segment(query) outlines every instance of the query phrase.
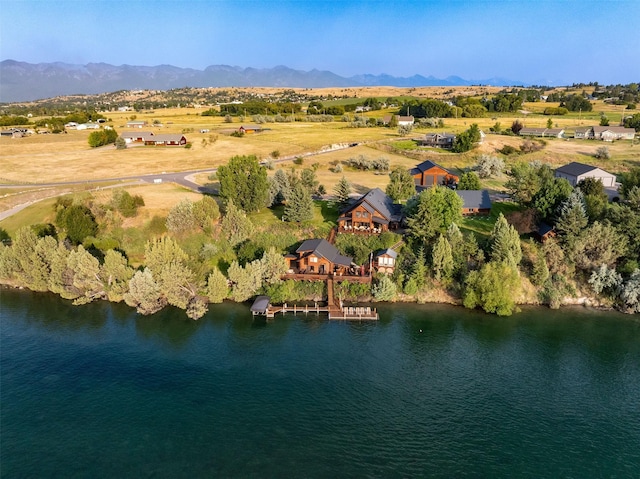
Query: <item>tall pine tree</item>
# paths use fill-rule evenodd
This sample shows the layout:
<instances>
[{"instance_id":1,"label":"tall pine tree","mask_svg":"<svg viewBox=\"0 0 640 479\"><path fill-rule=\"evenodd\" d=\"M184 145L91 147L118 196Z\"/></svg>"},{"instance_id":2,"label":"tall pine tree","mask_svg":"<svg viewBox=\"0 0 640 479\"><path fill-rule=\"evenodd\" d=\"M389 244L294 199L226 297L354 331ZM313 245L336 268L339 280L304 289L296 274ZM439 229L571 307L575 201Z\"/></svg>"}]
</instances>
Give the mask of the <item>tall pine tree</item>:
<instances>
[{"instance_id":1,"label":"tall pine tree","mask_svg":"<svg viewBox=\"0 0 640 479\"><path fill-rule=\"evenodd\" d=\"M349 201L350 196L351 192L351 185L349 181L343 176L334 188L334 192L336 201L341 207L345 206Z\"/></svg>"},{"instance_id":2,"label":"tall pine tree","mask_svg":"<svg viewBox=\"0 0 640 479\"><path fill-rule=\"evenodd\" d=\"M288 222L297 222L310 221L313 217L313 201L307 188L301 183L297 183L293 188L285 207L282 219Z\"/></svg>"},{"instance_id":3,"label":"tall pine tree","mask_svg":"<svg viewBox=\"0 0 640 479\"><path fill-rule=\"evenodd\" d=\"M491 261L503 261L515 266L519 264L522 258L522 254L520 240L517 230L511 225L507 221L501 212L495 224L491 237Z\"/></svg>"}]
</instances>

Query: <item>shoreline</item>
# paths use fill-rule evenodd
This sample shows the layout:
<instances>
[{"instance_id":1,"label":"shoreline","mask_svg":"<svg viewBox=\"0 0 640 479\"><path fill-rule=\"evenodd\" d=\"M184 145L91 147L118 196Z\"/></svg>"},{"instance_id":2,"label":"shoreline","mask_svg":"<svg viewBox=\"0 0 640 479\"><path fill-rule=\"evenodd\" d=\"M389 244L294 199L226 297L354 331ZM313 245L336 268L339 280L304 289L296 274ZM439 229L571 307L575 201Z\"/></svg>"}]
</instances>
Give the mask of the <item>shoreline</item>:
<instances>
[{"instance_id":1,"label":"shoreline","mask_svg":"<svg viewBox=\"0 0 640 479\"><path fill-rule=\"evenodd\" d=\"M569 307L581 307L587 309L603 312L613 312L622 314L626 316L633 316L633 313L626 313L611 306L606 305L594 298L586 296L582 296L578 298L564 298L558 310ZM345 305L349 306L354 305L392 305L397 303L404 305L416 304L419 305L448 305L466 309L462 303L461 299L456 301L453 297L449 300L435 301L437 300L426 301L418 299L414 300L399 299L392 301L345 301ZM41 294L50 294L70 303L74 302L50 291L36 291L32 290L27 287L8 283L0 281L0 291L3 289L28 291L32 293ZM514 314L521 312L519 307L537 307L551 309L549 306L539 302L522 302L516 303L517 309ZM231 303L247 305L249 315L251 304L258 295L257 295L244 302L237 302L229 298L223 300ZM486 312L479 308L472 309L479 311L488 316L498 316L498 315ZM292 301L291 305L296 304L300 306L307 304L305 301ZM100 300L106 302L114 304L124 303L124 301L116 302L101 298ZM325 299L315 303L327 303ZM215 305L221 303L213 303L209 302L208 305ZM146 316L139 313L135 313L141 316ZM135 310L135 308L128 306L130 308ZM313 300L307 300L313 302Z\"/></svg>"}]
</instances>

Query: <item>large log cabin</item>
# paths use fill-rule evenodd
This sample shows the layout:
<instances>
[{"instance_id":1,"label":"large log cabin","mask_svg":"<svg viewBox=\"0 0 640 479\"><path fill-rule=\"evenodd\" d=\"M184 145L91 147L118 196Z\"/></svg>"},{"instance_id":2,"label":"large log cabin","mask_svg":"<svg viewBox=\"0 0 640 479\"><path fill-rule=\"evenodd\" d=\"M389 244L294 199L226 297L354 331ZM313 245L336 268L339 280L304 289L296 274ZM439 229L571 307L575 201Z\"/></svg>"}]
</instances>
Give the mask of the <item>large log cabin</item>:
<instances>
[{"instance_id":1,"label":"large log cabin","mask_svg":"<svg viewBox=\"0 0 640 479\"><path fill-rule=\"evenodd\" d=\"M350 205L343 211L338 219L338 231L343 232L347 232L371 234L378 234L390 230L396 229L399 225L402 219L401 210L401 205L394 204L392 199L378 188L374 188Z\"/></svg>"},{"instance_id":2,"label":"large log cabin","mask_svg":"<svg viewBox=\"0 0 640 479\"><path fill-rule=\"evenodd\" d=\"M341 255L337 249L330 243L323 239L311 239L303 242L297 249L295 253L286 255L288 273L318 275L346 275L352 272L353 260L349 257Z\"/></svg>"}]
</instances>

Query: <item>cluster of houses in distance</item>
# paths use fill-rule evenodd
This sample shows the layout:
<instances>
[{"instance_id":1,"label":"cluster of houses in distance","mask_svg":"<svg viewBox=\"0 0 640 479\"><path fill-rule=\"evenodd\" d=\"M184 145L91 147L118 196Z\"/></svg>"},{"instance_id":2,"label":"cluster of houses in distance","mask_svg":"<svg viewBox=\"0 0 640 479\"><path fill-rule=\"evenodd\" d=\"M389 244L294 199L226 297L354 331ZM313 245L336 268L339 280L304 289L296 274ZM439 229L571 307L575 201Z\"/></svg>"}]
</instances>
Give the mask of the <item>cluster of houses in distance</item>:
<instances>
[{"instance_id":1,"label":"cluster of houses in distance","mask_svg":"<svg viewBox=\"0 0 640 479\"><path fill-rule=\"evenodd\" d=\"M633 140L635 137L635 129L618 126L588 126L575 128L574 139L587 139L605 141L611 142L617 140ZM446 149L452 148L457 135L450 133L428 133L422 138L415 139L416 142L422 146L434 147ZM564 129L560 128L533 128L523 127L518 134L524 137L557 138L566 138ZM484 138L484 134L481 130L481 142Z\"/></svg>"}]
</instances>

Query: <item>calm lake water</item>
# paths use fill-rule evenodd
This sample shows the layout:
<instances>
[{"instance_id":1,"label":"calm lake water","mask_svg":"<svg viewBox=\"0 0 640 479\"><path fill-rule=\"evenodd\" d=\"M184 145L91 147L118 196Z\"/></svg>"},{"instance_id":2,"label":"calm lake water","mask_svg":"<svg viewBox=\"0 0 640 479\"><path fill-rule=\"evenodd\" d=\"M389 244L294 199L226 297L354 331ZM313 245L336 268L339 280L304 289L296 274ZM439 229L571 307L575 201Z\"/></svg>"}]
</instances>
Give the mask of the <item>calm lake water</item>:
<instances>
[{"instance_id":1,"label":"calm lake water","mask_svg":"<svg viewBox=\"0 0 640 479\"><path fill-rule=\"evenodd\" d=\"M382 308L380 322L358 323L330 322L318 316L281 316L272 321L253 320L246 305L227 304L213 307L205 318L193 323L181 311L167 310L152 317L139 317L127 306L100 303L77 307L52 295L0 289L1 415L0 470L2 477L152 477L327 478L398 477L599 477L640 478L640 324L637 317L575 309L565 310L529 309L507 320L448 306L395 305Z\"/></svg>"}]
</instances>

